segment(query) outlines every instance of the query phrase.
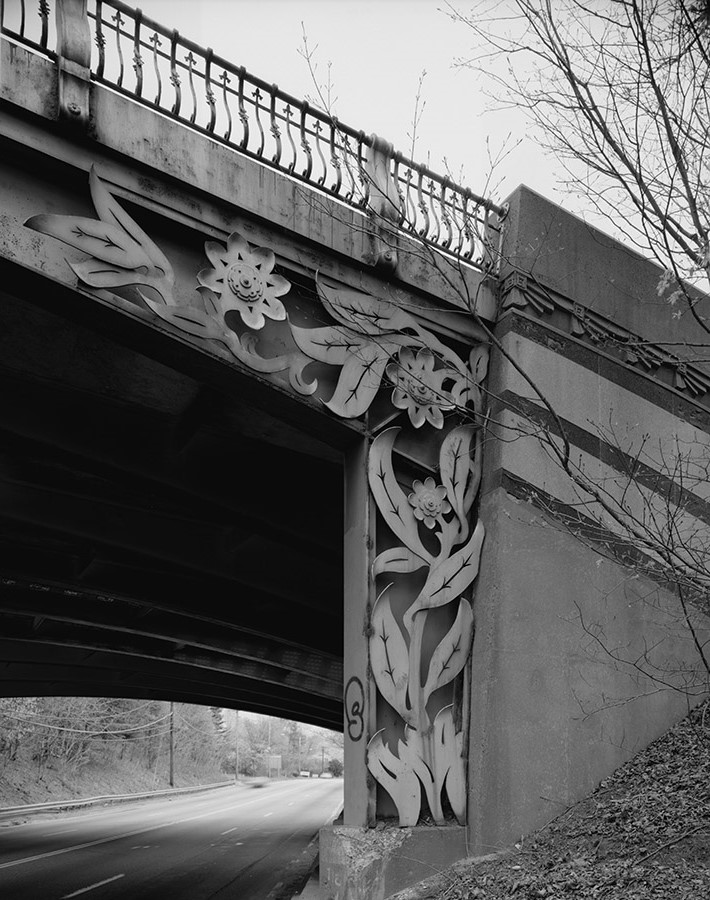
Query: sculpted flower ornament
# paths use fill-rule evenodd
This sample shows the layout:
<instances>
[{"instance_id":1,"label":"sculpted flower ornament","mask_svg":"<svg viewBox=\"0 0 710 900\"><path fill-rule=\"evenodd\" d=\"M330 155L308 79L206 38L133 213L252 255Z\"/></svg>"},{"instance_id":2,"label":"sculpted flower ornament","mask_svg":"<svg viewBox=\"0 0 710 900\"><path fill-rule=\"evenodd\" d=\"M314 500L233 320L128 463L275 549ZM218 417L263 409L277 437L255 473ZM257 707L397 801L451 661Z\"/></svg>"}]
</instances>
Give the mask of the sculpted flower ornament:
<instances>
[{"instance_id":1,"label":"sculpted flower ornament","mask_svg":"<svg viewBox=\"0 0 710 900\"><path fill-rule=\"evenodd\" d=\"M454 402L450 392L443 389L443 382L453 374L447 369L434 370L435 360L433 353L427 348L421 348L415 356L412 350L406 347L399 352L398 362L389 364L386 369L387 375L395 386L392 395L392 402L395 407L408 412L411 423L415 428L419 428L427 421L433 426L439 429L443 427L443 410L454 409Z\"/></svg>"},{"instance_id":2,"label":"sculpted flower ornament","mask_svg":"<svg viewBox=\"0 0 710 900\"><path fill-rule=\"evenodd\" d=\"M442 485L437 486L433 478L429 477L423 483L416 479L412 484L413 490L408 496L409 503L413 507L414 515L419 521L423 521L427 528L433 529L437 519L443 515L451 511L451 506L447 499L447 489Z\"/></svg>"},{"instance_id":3,"label":"sculpted flower ornament","mask_svg":"<svg viewBox=\"0 0 710 900\"><path fill-rule=\"evenodd\" d=\"M238 311L244 323L255 331L264 327L266 317L279 321L286 319L285 307L277 298L289 292L290 284L285 278L272 272L276 259L273 252L265 248L252 248L241 234L234 232L229 236L226 247L212 240L205 244L205 252L213 267L201 270L197 276L199 283L219 297L219 304L224 315L231 310Z\"/></svg>"}]
</instances>

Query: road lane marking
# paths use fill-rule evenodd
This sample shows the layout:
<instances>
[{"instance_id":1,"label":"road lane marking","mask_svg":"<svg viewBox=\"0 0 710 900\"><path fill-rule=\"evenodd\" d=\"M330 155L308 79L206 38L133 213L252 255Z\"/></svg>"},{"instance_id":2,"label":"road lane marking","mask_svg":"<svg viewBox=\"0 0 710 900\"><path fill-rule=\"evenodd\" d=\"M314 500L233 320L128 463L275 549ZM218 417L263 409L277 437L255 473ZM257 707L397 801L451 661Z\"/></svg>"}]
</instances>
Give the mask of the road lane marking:
<instances>
[{"instance_id":1,"label":"road lane marking","mask_svg":"<svg viewBox=\"0 0 710 900\"><path fill-rule=\"evenodd\" d=\"M84 888L78 890L69 894L64 895L63 900L68 900L75 897L117 880L121 878L125 877L125 872L124 874L120 874L93 884Z\"/></svg>"},{"instance_id":2,"label":"road lane marking","mask_svg":"<svg viewBox=\"0 0 710 900\"><path fill-rule=\"evenodd\" d=\"M268 817L274 814L272 813L274 812L269 812L264 815L264 817Z\"/></svg>"},{"instance_id":3,"label":"road lane marking","mask_svg":"<svg viewBox=\"0 0 710 900\"><path fill-rule=\"evenodd\" d=\"M235 807L231 806L186 818L178 819L143 828L72 846L0 864L0 870L31 862L37 861L59 855L119 840L167 827L184 824L188 822L216 815L225 812L233 812ZM261 801L256 799L251 801L246 801L242 806L252 805Z\"/></svg>"},{"instance_id":4,"label":"road lane marking","mask_svg":"<svg viewBox=\"0 0 710 900\"><path fill-rule=\"evenodd\" d=\"M103 844L120 840L159 829L184 824L191 821L217 815L226 812L234 812L241 808L262 802L261 797L251 800L247 800L239 804L232 804L222 808L186 818L161 823L145 828L141 828L121 834L114 835L88 842L15 860L0 864L0 870L28 863L37 861ZM276 784L274 794L290 793L294 792L294 787L289 785L282 792Z\"/></svg>"},{"instance_id":5,"label":"road lane marking","mask_svg":"<svg viewBox=\"0 0 710 900\"><path fill-rule=\"evenodd\" d=\"M236 830L241 826L235 826L221 833L222 835L223 836L229 834L234 831Z\"/></svg>"}]
</instances>

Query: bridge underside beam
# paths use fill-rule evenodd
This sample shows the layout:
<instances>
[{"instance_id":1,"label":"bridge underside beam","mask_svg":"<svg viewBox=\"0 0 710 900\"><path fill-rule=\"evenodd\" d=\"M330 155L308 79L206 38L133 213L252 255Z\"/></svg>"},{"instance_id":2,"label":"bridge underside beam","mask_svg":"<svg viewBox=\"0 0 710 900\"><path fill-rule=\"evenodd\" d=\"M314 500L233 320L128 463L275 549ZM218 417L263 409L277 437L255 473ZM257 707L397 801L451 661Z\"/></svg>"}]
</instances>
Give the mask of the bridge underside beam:
<instances>
[{"instance_id":1,"label":"bridge underside beam","mask_svg":"<svg viewBox=\"0 0 710 900\"><path fill-rule=\"evenodd\" d=\"M342 448L299 424L292 409L289 422L280 417L283 397L264 409L262 388L245 391L245 377L203 359L192 348L183 352L119 321L114 310L77 315L76 298L37 294L19 266L4 262L0 315L0 530L0 695L75 694L169 698L248 709L340 729L342 724Z\"/></svg>"}]
</instances>

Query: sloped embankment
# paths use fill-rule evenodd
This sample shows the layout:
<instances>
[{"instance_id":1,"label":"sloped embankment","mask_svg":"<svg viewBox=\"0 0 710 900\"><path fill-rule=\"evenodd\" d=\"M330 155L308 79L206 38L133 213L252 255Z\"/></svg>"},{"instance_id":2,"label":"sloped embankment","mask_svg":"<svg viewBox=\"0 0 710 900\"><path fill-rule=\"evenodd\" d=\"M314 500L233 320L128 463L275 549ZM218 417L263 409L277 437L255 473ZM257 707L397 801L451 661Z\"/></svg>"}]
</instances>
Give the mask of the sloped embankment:
<instances>
[{"instance_id":1,"label":"sloped embankment","mask_svg":"<svg viewBox=\"0 0 710 900\"><path fill-rule=\"evenodd\" d=\"M703 900L710 897L710 706L703 705L602 782L596 791L510 851L495 858L463 861L442 874L396 895L392 900L554 900L596 900Z\"/></svg>"}]
</instances>

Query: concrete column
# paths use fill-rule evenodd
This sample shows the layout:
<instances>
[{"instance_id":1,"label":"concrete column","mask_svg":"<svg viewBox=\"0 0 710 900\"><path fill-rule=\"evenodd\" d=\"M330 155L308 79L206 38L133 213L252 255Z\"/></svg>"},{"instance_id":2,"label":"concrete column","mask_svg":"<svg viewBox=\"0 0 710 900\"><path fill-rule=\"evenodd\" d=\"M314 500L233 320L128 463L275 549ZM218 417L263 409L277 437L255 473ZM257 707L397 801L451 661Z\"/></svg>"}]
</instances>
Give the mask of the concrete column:
<instances>
[{"instance_id":1,"label":"concrete column","mask_svg":"<svg viewBox=\"0 0 710 900\"><path fill-rule=\"evenodd\" d=\"M60 120L73 129L88 131L90 124L90 81L91 35L87 6L87 0L58 0L56 8L58 79L58 115Z\"/></svg>"},{"instance_id":2,"label":"concrete column","mask_svg":"<svg viewBox=\"0 0 710 900\"><path fill-rule=\"evenodd\" d=\"M344 824L359 827L375 824L375 791L366 763L366 751L368 742L374 732L375 715L374 700L374 686L369 675L368 631L372 604L370 570L374 545L374 510L367 479L367 459L368 441L362 438L345 456L344 587Z\"/></svg>"}]
</instances>

